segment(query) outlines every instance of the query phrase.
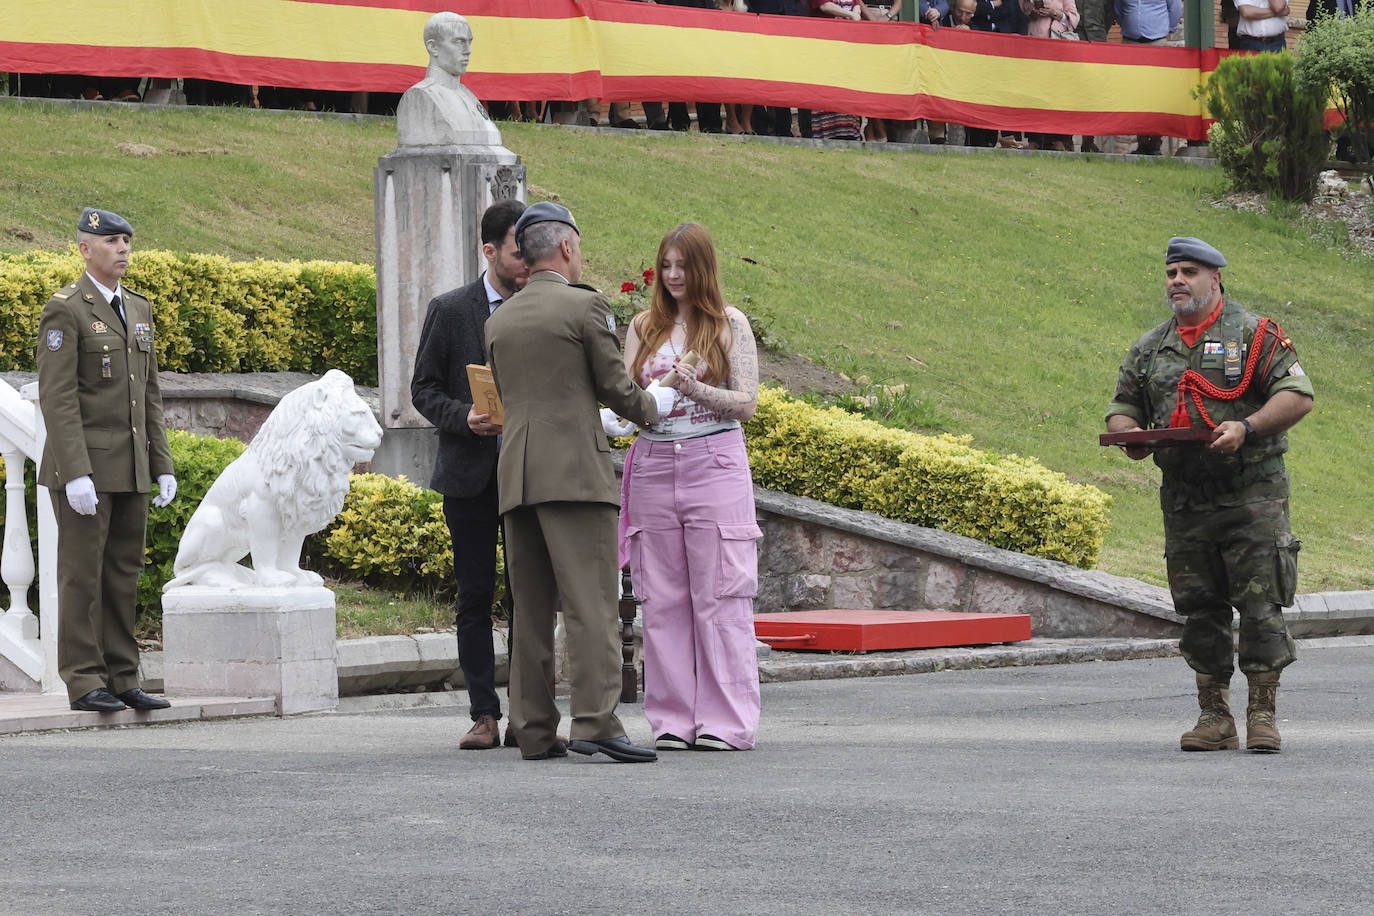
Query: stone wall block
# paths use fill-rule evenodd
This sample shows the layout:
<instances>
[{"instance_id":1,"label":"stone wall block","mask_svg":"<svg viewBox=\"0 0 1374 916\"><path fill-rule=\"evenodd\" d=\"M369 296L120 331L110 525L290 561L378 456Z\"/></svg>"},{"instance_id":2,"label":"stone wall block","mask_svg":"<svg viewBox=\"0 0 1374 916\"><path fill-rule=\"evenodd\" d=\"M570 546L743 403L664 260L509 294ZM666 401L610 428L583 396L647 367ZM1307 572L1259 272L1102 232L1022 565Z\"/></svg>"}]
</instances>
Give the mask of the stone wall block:
<instances>
[{"instance_id":1,"label":"stone wall block","mask_svg":"<svg viewBox=\"0 0 1374 916\"><path fill-rule=\"evenodd\" d=\"M1091 637L1107 632L1125 638L1178 638L1181 634L1182 626L1167 620L1129 612L1092 599L1059 592L1048 592L1042 611L1032 613L1032 632L1034 636L1054 638Z\"/></svg>"},{"instance_id":2,"label":"stone wall block","mask_svg":"<svg viewBox=\"0 0 1374 916\"><path fill-rule=\"evenodd\" d=\"M933 557L928 563L924 583L919 599L921 608L947 610L965 610L967 588L970 570L966 566Z\"/></svg>"},{"instance_id":3,"label":"stone wall block","mask_svg":"<svg viewBox=\"0 0 1374 916\"><path fill-rule=\"evenodd\" d=\"M878 565L877 555L874 543L870 540L837 530L824 531L820 540L821 548L817 565L811 568L837 575L872 570Z\"/></svg>"},{"instance_id":4,"label":"stone wall block","mask_svg":"<svg viewBox=\"0 0 1374 916\"><path fill-rule=\"evenodd\" d=\"M754 613L770 613L788 610L784 595L784 578L780 576L766 576L760 575L757 595L754 602Z\"/></svg>"},{"instance_id":5,"label":"stone wall block","mask_svg":"<svg viewBox=\"0 0 1374 916\"><path fill-rule=\"evenodd\" d=\"M892 570L876 574L874 578L875 586L874 607L878 609L897 610L921 610L926 609L921 597L921 583L918 573L904 570Z\"/></svg>"},{"instance_id":6,"label":"stone wall block","mask_svg":"<svg viewBox=\"0 0 1374 916\"><path fill-rule=\"evenodd\" d=\"M206 400L197 402L194 412L194 422L198 427L213 430L222 430L226 425L229 412L225 403L220 400Z\"/></svg>"},{"instance_id":7,"label":"stone wall block","mask_svg":"<svg viewBox=\"0 0 1374 916\"><path fill-rule=\"evenodd\" d=\"M875 582L872 576L857 575L859 576L842 576L833 578L830 593L830 603L834 608L867 610L877 608L881 605L876 604Z\"/></svg>"},{"instance_id":8,"label":"stone wall block","mask_svg":"<svg viewBox=\"0 0 1374 916\"><path fill-rule=\"evenodd\" d=\"M1038 615L1043 620L1046 602L1046 589L986 571L979 571L974 581L967 610L976 613L1031 614L1033 622Z\"/></svg>"},{"instance_id":9,"label":"stone wall block","mask_svg":"<svg viewBox=\"0 0 1374 916\"><path fill-rule=\"evenodd\" d=\"M898 570L919 570L925 555L913 548L877 543L875 547L877 565L885 569Z\"/></svg>"},{"instance_id":10,"label":"stone wall block","mask_svg":"<svg viewBox=\"0 0 1374 916\"><path fill-rule=\"evenodd\" d=\"M774 515L762 514L760 521L764 534L759 554L759 572L778 575L795 573L807 567L808 560L817 552L820 529Z\"/></svg>"},{"instance_id":11,"label":"stone wall block","mask_svg":"<svg viewBox=\"0 0 1374 916\"><path fill-rule=\"evenodd\" d=\"M788 609L819 609L831 606L830 595L831 577L824 575L794 575L786 579L784 597Z\"/></svg>"}]
</instances>

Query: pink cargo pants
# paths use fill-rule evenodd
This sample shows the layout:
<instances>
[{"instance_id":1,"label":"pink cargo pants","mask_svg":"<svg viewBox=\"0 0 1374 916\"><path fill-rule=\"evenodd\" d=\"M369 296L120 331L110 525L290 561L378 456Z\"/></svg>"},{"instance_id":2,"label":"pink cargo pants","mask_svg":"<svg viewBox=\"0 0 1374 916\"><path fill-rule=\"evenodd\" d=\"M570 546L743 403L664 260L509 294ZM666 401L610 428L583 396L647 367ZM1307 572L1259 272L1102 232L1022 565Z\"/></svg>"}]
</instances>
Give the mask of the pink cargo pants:
<instances>
[{"instance_id":1,"label":"pink cargo pants","mask_svg":"<svg viewBox=\"0 0 1374 916\"><path fill-rule=\"evenodd\" d=\"M642 603L644 627L645 711L655 737L670 733L691 743L700 735L713 735L740 749L753 748L761 710L753 618L753 598L757 591L757 540L762 535L757 523L743 432L731 431L669 443L637 439L627 459L623 530L627 539L635 596Z\"/></svg>"}]
</instances>

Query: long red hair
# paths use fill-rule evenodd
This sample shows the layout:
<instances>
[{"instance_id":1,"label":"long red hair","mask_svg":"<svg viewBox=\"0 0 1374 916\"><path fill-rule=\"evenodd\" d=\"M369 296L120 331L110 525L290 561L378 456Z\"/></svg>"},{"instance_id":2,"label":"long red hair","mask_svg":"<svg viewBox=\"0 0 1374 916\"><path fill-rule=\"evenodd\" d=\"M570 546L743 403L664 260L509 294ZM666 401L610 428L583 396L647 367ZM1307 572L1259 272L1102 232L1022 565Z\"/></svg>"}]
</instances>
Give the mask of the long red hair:
<instances>
[{"instance_id":1,"label":"long red hair","mask_svg":"<svg viewBox=\"0 0 1374 916\"><path fill-rule=\"evenodd\" d=\"M686 344L683 352L693 350L700 356L706 368L703 382L717 387L729 378L728 351L733 342L732 333L725 311L726 305L720 286L716 253L710 235L701 224L688 222L678 225L664 236L660 245L655 270L654 285L649 308L635 317L634 325L640 340L640 347L633 360L631 375L638 380L648 359L661 348L671 333L678 314L678 302L664 286L662 267L668 251L675 248L683 258L686 277L685 300L693 305L687 315Z\"/></svg>"}]
</instances>

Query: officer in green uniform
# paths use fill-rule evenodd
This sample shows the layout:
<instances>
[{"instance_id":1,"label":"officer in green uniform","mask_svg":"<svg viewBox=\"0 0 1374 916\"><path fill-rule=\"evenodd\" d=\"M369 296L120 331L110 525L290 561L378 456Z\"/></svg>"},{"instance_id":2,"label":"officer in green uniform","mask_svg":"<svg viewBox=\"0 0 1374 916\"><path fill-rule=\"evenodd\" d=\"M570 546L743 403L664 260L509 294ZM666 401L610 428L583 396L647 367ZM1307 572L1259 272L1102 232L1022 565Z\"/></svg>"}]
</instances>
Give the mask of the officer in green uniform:
<instances>
[{"instance_id":1,"label":"officer in green uniform","mask_svg":"<svg viewBox=\"0 0 1374 916\"><path fill-rule=\"evenodd\" d=\"M133 229L123 217L86 207L78 224L78 246L87 268L80 280L56 293L42 311L38 334L39 406L47 429L38 482L49 488L58 526L58 663L73 709L104 712L165 708L171 704L142 690L138 676L138 650L134 636L137 584L144 566L145 532L151 483L157 481L154 505L164 506L176 496L176 482L164 427L154 342L152 309L147 299L120 285L127 268Z\"/></svg>"},{"instance_id":2,"label":"officer in green uniform","mask_svg":"<svg viewBox=\"0 0 1374 916\"><path fill-rule=\"evenodd\" d=\"M1213 428L1211 442L1152 449L1161 470L1167 573L1176 611L1187 618L1179 649L1196 674L1201 714L1195 727L1181 737L1182 750L1232 750L1240 745L1229 705L1229 685L1235 664L1232 631L1233 607L1240 615L1239 666L1248 679L1247 748L1278 752L1281 740L1275 724L1275 696L1281 670L1295 658L1281 610L1294 602L1298 542L1291 534L1288 516L1289 483L1284 464L1288 430L1312 409L1313 390L1290 341L1277 324L1223 298L1221 270L1227 262L1218 250L1197 238L1172 238L1166 250L1166 296L1175 315L1137 340L1124 360L1106 420L1110 432L1176 427ZM1138 460L1153 452L1149 447L1127 447L1126 455Z\"/></svg>"}]
</instances>

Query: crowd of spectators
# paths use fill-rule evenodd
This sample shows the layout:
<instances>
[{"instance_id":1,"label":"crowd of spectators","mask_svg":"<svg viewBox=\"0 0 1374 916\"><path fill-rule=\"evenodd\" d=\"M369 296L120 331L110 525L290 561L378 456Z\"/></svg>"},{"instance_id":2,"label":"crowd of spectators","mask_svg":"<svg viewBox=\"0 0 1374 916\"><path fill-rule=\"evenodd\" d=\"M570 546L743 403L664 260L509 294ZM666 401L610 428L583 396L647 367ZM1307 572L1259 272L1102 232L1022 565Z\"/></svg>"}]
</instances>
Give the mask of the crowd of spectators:
<instances>
[{"instance_id":1,"label":"crowd of spectators","mask_svg":"<svg viewBox=\"0 0 1374 916\"><path fill-rule=\"evenodd\" d=\"M860 0L629 0L635 2L770 15L814 17L885 23L908 17L929 26L1026 36L1104 42L1114 22L1120 25L1121 42L1135 44L1181 44L1182 0L893 0L882 4ZM578 124L604 124L623 128L687 131L694 122L699 132L878 141L914 141L920 122L863 117L843 112L685 100L652 100L640 102L642 121L630 103L610 103L603 112L595 100L544 102L511 100L487 102L492 118ZM383 114L394 113L399 93L337 92L229 84L188 78L180 82L186 104L221 104L257 107ZM9 74L9 91L15 95L156 102L178 101L172 80ZM1289 12L1288 0L1222 0L1222 18L1227 24L1229 48L1276 52L1285 46ZM1073 150L1073 137L962 126L965 145ZM1309 19L1326 9L1339 16L1353 0L1310 0ZM947 143L947 124L925 120L926 139L933 144ZM1161 152L1160 137L1140 136L1133 152L1155 156ZM1096 138L1084 135L1078 148L1084 152L1097 151Z\"/></svg>"}]
</instances>

